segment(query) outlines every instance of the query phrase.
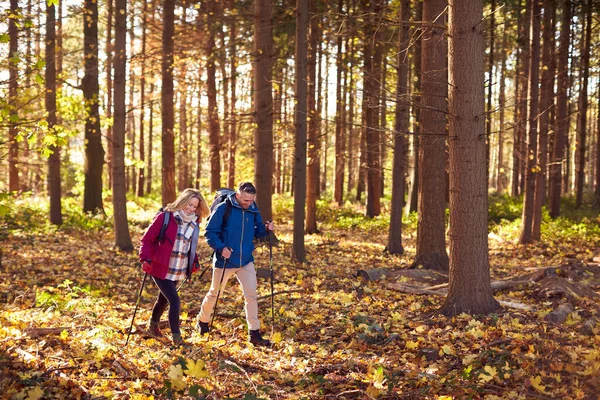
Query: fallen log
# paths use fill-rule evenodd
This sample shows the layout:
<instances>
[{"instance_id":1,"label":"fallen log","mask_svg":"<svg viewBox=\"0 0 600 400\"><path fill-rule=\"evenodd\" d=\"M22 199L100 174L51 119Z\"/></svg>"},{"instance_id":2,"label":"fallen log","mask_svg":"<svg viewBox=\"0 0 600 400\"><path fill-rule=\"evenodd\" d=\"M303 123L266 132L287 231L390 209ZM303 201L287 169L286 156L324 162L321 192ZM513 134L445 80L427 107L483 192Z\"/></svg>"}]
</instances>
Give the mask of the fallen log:
<instances>
[{"instance_id":1,"label":"fallen log","mask_svg":"<svg viewBox=\"0 0 600 400\"><path fill-rule=\"evenodd\" d=\"M430 270L420 269L406 269L394 270L386 268L376 268L378 269L362 270L364 269L358 270L356 276L365 281L374 281L382 279L388 279L402 277L406 277L421 282L433 284L437 284L448 281L448 276L442 273Z\"/></svg>"},{"instance_id":2,"label":"fallen log","mask_svg":"<svg viewBox=\"0 0 600 400\"><path fill-rule=\"evenodd\" d=\"M30 337L35 338L40 336L55 335L59 334L63 331L83 330L92 329L92 326L79 326L77 327L66 327L44 328L26 328L24 332L30 336Z\"/></svg>"},{"instance_id":3,"label":"fallen log","mask_svg":"<svg viewBox=\"0 0 600 400\"><path fill-rule=\"evenodd\" d=\"M543 320L557 324L561 324L566 320L568 316L574 309L573 305L569 303L564 303L560 305L556 309L545 316Z\"/></svg>"}]
</instances>

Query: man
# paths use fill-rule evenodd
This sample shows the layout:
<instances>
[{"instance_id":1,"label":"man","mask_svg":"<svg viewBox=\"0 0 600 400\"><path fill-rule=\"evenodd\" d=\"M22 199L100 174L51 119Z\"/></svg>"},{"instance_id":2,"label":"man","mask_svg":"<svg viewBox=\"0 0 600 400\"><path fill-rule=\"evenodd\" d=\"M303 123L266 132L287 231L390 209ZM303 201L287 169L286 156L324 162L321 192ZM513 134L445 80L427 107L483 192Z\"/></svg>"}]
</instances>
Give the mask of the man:
<instances>
[{"instance_id":1,"label":"man","mask_svg":"<svg viewBox=\"0 0 600 400\"><path fill-rule=\"evenodd\" d=\"M230 195L226 200L216 207L208 222L205 233L205 237L209 246L215 250L213 258L213 269L211 286L202 303L201 310L197 320L196 327L202 335L209 332L209 322L217 300L219 289L223 290L229 278L235 275L240 283L245 300L245 310L249 333L249 341L258 346L271 346L270 341L262 338L260 331L260 321L258 317L257 288L257 279L252 255L254 248L253 239L267 236L269 232L274 230L274 225L272 221L263 222L258 208L255 203L256 189L252 183L246 182L240 184L236 192ZM227 221L223 224L225 215Z\"/></svg>"}]
</instances>

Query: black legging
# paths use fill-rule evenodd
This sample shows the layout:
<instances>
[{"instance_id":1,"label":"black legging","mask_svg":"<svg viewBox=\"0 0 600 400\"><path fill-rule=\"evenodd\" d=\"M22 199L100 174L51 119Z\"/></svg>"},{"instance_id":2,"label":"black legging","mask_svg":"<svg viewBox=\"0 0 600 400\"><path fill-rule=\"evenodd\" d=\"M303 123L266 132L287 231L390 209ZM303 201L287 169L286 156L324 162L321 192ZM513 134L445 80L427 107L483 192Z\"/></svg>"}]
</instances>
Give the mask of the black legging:
<instances>
[{"instance_id":1,"label":"black legging","mask_svg":"<svg viewBox=\"0 0 600 400\"><path fill-rule=\"evenodd\" d=\"M164 280L154 277L153 278L160 291L152 311L152 320L155 322L159 322L162 315L168 305L170 305L168 315L169 324L172 334L180 334L179 320L180 316L180 300L177 291L176 282L169 280Z\"/></svg>"}]
</instances>

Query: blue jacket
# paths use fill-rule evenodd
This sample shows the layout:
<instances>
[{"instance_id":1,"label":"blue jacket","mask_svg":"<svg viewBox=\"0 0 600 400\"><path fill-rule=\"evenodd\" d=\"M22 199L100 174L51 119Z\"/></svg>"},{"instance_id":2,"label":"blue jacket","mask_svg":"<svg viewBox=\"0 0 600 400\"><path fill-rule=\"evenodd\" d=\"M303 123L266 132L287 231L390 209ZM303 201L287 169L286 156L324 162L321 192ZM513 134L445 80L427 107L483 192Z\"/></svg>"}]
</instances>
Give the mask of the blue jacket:
<instances>
[{"instance_id":1,"label":"blue jacket","mask_svg":"<svg viewBox=\"0 0 600 400\"><path fill-rule=\"evenodd\" d=\"M232 251L231 256L226 265L226 268L239 268L253 261L254 237L260 238L269 235L264 224L258 208L254 202L246 211L238 204L234 193L227 198L224 202L218 205L210 217L204 235L209 246L215 250L213 261L215 268L223 268L224 260L220 253L225 247L229 247ZM227 207L226 202L230 202L231 206L231 212L222 230L222 223L224 214Z\"/></svg>"}]
</instances>

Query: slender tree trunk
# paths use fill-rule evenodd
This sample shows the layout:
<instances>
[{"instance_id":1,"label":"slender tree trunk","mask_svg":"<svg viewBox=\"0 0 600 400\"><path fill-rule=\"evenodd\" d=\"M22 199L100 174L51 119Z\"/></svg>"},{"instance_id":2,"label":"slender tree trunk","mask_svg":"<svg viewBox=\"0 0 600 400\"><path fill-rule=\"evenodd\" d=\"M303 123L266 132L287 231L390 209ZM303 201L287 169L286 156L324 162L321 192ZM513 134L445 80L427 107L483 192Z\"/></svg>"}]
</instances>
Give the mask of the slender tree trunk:
<instances>
[{"instance_id":1,"label":"slender tree trunk","mask_svg":"<svg viewBox=\"0 0 600 400\"><path fill-rule=\"evenodd\" d=\"M177 184L180 192L186 189L189 183L189 153L188 132L187 109L187 99L188 95L187 90L187 83L185 78L187 71L185 66L181 66L181 72L179 82L179 143L177 155L178 155L179 168L178 169L179 175Z\"/></svg>"},{"instance_id":2,"label":"slender tree trunk","mask_svg":"<svg viewBox=\"0 0 600 400\"><path fill-rule=\"evenodd\" d=\"M406 132L408 128L410 113L408 98L408 89L409 45L410 39L409 34L410 0L401 0L399 14L399 25L400 23L397 61L398 65L397 74L396 97L393 168L392 177L392 195L390 221L387 249L390 254L403 254L402 235L402 208L404 204L405 184L405 143Z\"/></svg>"},{"instance_id":3,"label":"slender tree trunk","mask_svg":"<svg viewBox=\"0 0 600 400\"><path fill-rule=\"evenodd\" d=\"M356 89L354 79L354 66L356 58L354 55L354 41L350 40L349 42L348 55L349 60L348 71L349 78L348 91L348 110L347 119L349 128L348 133L348 140L347 144L348 154L348 168L347 191L349 195L356 189L356 170L357 160L356 154L359 153L357 143L360 144L360 128L357 129L355 125L355 109Z\"/></svg>"},{"instance_id":4,"label":"slender tree trunk","mask_svg":"<svg viewBox=\"0 0 600 400\"><path fill-rule=\"evenodd\" d=\"M596 129L597 133L596 140L596 164L595 187L595 201L596 205L600 204L600 104L598 105L597 114ZM598 89L597 98L600 99L600 85L598 85Z\"/></svg>"},{"instance_id":5,"label":"slender tree trunk","mask_svg":"<svg viewBox=\"0 0 600 400\"><path fill-rule=\"evenodd\" d=\"M485 126L481 116L485 110L484 99L484 41L482 21L483 17L483 0L474 0L467 2L459 0L450 0L449 15L449 137L450 185L450 225L449 229L450 249L449 291L441 310L444 315L453 316L463 313L478 314L486 314L499 310L500 306L493 297L490 282L490 272L488 246L487 210L486 145L484 138Z\"/></svg>"},{"instance_id":6,"label":"slender tree trunk","mask_svg":"<svg viewBox=\"0 0 600 400\"><path fill-rule=\"evenodd\" d=\"M344 152L343 110L345 106L342 95L342 76L344 68L343 43L343 38L341 34L337 34L336 77L336 105L335 128L335 163L334 186L334 199L339 205L343 205L343 183L345 163ZM338 0L338 9L339 15L344 15L343 9L344 1Z\"/></svg>"},{"instance_id":7,"label":"slender tree trunk","mask_svg":"<svg viewBox=\"0 0 600 400\"><path fill-rule=\"evenodd\" d=\"M125 94L126 90L126 41L127 29L126 25L127 7L127 0L115 0L115 27L114 82L114 109L113 164L113 197L115 244L121 251L129 251L133 249L128 227L126 203L125 170L125 136L126 114Z\"/></svg>"},{"instance_id":8,"label":"slender tree trunk","mask_svg":"<svg viewBox=\"0 0 600 400\"><path fill-rule=\"evenodd\" d=\"M146 193L150 194L152 192L153 166L153 149L154 145L153 140L154 126L153 122L154 120L154 105L155 101L154 96L154 91L155 85L153 81L150 86L149 116L148 125L149 125L148 140L148 154L146 166L147 170L146 183Z\"/></svg>"},{"instance_id":9,"label":"slender tree trunk","mask_svg":"<svg viewBox=\"0 0 600 400\"><path fill-rule=\"evenodd\" d=\"M164 0L162 42L162 81L161 104L162 136L162 203L165 205L175 200L176 196L175 189L175 177L174 126L173 72L174 56L174 14L175 0Z\"/></svg>"},{"instance_id":10,"label":"slender tree trunk","mask_svg":"<svg viewBox=\"0 0 600 400\"><path fill-rule=\"evenodd\" d=\"M319 125L321 121L317 113L316 96L316 70L317 50L320 37L319 22L314 1L309 2L310 30L310 34L309 39L310 43L307 62L308 88L307 108L309 117L308 124L308 155L307 180L306 211L306 233L317 233L316 203L319 183L320 155Z\"/></svg>"},{"instance_id":11,"label":"slender tree trunk","mask_svg":"<svg viewBox=\"0 0 600 400\"><path fill-rule=\"evenodd\" d=\"M9 174L8 178L9 184L8 189L12 192L18 191L20 187L19 174L19 145L17 140L18 126L18 95L19 87L18 76L19 72L18 41L17 16L21 13L18 4L18 0L10 0L10 16L8 19L9 45L9 59L8 63L9 75L9 84L8 103L10 108L9 127L9 143L8 166Z\"/></svg>"},{"instance_id":12,"label":"slender tree trunk","mask_svg":"<svg viewBox=\"0 0 600 400\"><path fill-rule=\"evenodd\" d=\"M500 74L499 97L498 103L499 109L499 131L498 136L499 140L498 147L498 162L497 166L498 172L496 185L498 193L503 194L507 185L506 168L504 158L505 121L506 93L506 71L507 51L508 53L507 44L508 36L507 32L508 28L508 24L505 23L503 27L501 54L501 69ZM504 18L507 19L506 10L504 10Z\"/></svg>"},{"instance_id":13,"label":"slender tree trunk","mask_svg":"<svg viewBox=\"0 0 600 400\"><path fill-rule=\"evenodd\" d=\"M107 0L107 29L105 46L106 58L105 70L106 80L106 116L108 120L111 120L113 116L113 79L112 75L113 63L113 35L113 10L114 0ZM112 189L112 150L113 124L109 124L106 131L107 152L106 163L107 165L108 187Z\"/></svg>"},{"instance_id":14,"label":"slender tree trunk","mask_svg":"<svg viewBox=\"0 0 600 400\"><path fill-rule=\"evenodd\" d=\"M135 9L134 11L135 0L132 3L132 10L131 23L129 27L129 32L130 42L128 47L130 52L129 56L130 60L128 81L129 85L129 89L128 108L126 116L126 133L130 146L130 155L131 159L135 159L136 141L135 112L136 109L134 96L135 94L136 70L133 60L137 60L137 56L134 52L135 46L135 31L134 27L135 23ZM136 185L137 183L135 171L135 167L132 165L126 168L126 189L135 194L137 191Z\"/></svg>"},{"instance_id":15,"label":"slender tree trunk","mask_svg":"<svg viewBox=\"0 0 600 400\"><path fill-rule=\"evenodd\" d=\"M522 222L519 243L524 244L533 242L535 239L532 228L533 224L535 184L537 178L539 165L537 146L538 137L537 122L539 107L539 74L540 52L540 0L531 0L531 15L530 46L531 52L529 72L529 86L528 97L530 102L527 120L528 136L526 164L527 164L523 205Z\"/></svg>"},{"instance_id":16,"label":"slender tree trunk","mask_svg":"<svg viewBox=\"0 0 600 400\"><path fill-rule=\"evenodd\" d=\"M140 62L141 66L140 87L140 117L139 124L140 128L139 151L140 166L138 172L137 196L141 197L144 196L145 184L145 174L146 170L145 157L145 125L146 103L145 85L146 83L146 56L147 28L148 22L147 18L148 10L148 4L145 0L142 4L143 10L142 8L141 47L141 58Z\"/></svg>"},{"instance_id":17,"label":"slender tree trunk","mask_svg":"<svg viewBox=\"0 0 600 400\"><path fill-rule=\"evenodd\" d=\"M273 181L272 177L273 169L273 123L272 68L271 62L273 42L272 29L272 5L270 0L256 0L255 4L254 45L254 102L256 127L254 137L256 151L254 164L255 168L255 182L257 190L257 203L265 220L272 220L272 193Z\"/></svg>"},{"instance_id":18,"label":"slender tree trunk","mask_svg":"<svg viewBox=\"0 0 600 400\"><path fill-rule=\"evenodd\" d=\"M380 147L379 152L380 158L379 162L380 168L379 176L380 186L380 198L383 198L384 194L385 173L387 149L388 145L387 122L387 90L386 86L387 68L387 55L388 49L386 45L383 45L383 67L382 65L380 96L381 100L380 111L380 122L379 124L381 133L380 134Z\"/></svg>"},{"instance_id":19,"label":"slender tree trunk","mask_svg":"<svg viewBox=\"0 0 600 400\"><path fill-rule=\"evenodd\" d=\"M542 209L546 199L547 164L548 158L548 136L552 123L550 116L553 108L555 63L554 62L554 32L556 8L555 0L546 0L544 7L543 45L541 87L538 126L539 133L538 148L539 172L536 178L535 187L534 212L532 230L532 235L534 240L541 240Z\"/></svg>"},{"instance_id":20,"label":"slender tree trunk","mask_svg":"<svg viewBox=\"0 0 600 400\"><path fill-rule=\"evenodd\" d=\"M330 144L329 128L328 97L327 93L329 85L329 75L326 71L325 76L325 82L323 91L320 92L324 98L324 104L323 109L325 113L324 124L323 128L324 132L323 136L324 140L322 141L323 145L322 149L323 165L320 183L320 191L325 193L327 186L328 155L329 142ZM327 72L330 64L328 52L323 52L325 60L323 67Z\"/></svg>"},{"instance_id":21,"label":"slender tree trunk","mask_svg":"<svg viewBox=\"0 0 600 400\"><path fill-rule=\"evenodd\" d=\"M490 181L490 153L492 134L492 118L493 108L492 99L494 80L494 67L495 45L495 32L496 28L495 24L496 8L496 0L491 0L491 4L490 25L489 30L490 34L489 39L489 57L488 74L487 97L486 132L487 141L486 142L486 166L488 181Z\"/></svg>"},{"instance_id":22,"label":"slender tree trunk","mask_svg":"<svg viewBox=\"0 0 600 400\"><path fill-rule=\"evenodd\" d=\"M196 151L196 163L195 180L196 184L195 187L200 190L200 179L202 175L202 133L203 131L201 102L198 103L197 126ZM201 96L201 84L199 81L198 94L198 98L202 97ZM198 75L202 76L200 69Z\"/></svg>"},{"instance_id":23,"label":"slender tree trunk","mask_svg":"<svg viewBox=\"0 0 600 400\"><path fill-rule=\"evenodd\" d=\"M580 82L580 89L578 102L577 125L577 134L575 160L575 180L576 206L581 207L583 200L583 191L585 184L585 170L586 158L585 156L587 148L587 124L588 98L588 86L590 62L590 49L592 26L592 0L588 0L586 10L585 37L583 43L583 48L581 53L582 61L582 70Z\"/></svg>"},{"instance_id":24,"label":"slender tree trunk","mask_svg":"<svg viewBox=\"0 0 600 400\"><path fill-rule=\"evenodd\" d=\"M104 213L102 197L102 175L104 160L104 150L102 144L99 109L98 52L98 3L94 0L85 0L83 21L84 29L84 75L82 85L86 110L85 133L85 150L86 160L84 170L85 178L84 187L83 212Z\"/></svg>"},{"instance_id":25,"label":"slender tree trunk","mask_svg":"<svg viewBox=\"0 0 600 400\"><path fill-rule=\"evenodd\" d=\"M237 78L236 80L237 72L236 29L236 23L235 18L230 18L230 62L230 81L231 101L230 120L228 140L228 187L235 187L235 171L237 144L237 121L236 106L237 98L236 92ZM233 8L233 0L230 3L230 8Z\"/></svg>"},{"instance_id":26,"label":"slender tree trunk","mask_svg":"<svg viewBox=\"0 0 600 400\"><path fill-rule=\"evenodd\" d=\"M422 53L421 100L422 108L420 112L419 186L417 244L416 258L412 265L413 268L420 266L424 268L447 271L449 263L445 242L445 200L447 191L446 178L446 117L447 105L446 98L448 89L447 76L447 44L444 27L447 0L424 0L423 8L424 33L422 39Z\"/></svg>"},{"instance_id":27,"label":"slender tree trunk","mask_svg":"<svg viewBox=\"0 0 600 400\"><path fill-rule=\"evenodd\" d=\"M296 22L296 50L295 60L296 80L295 85L296 91L295 114L295 158L294 173L295 181L294 206L293 251L292 258L299 262L304 262L306 257L304 239L305 206L306 198L306 170L307 124L307 58L308 38L307 34L308 20L308 0L296 0L297 13Z\"/></svg>"},{"instance_id":28,"label":"slender tree trunk","mask_svg":"<svg viewBox=\"0 0 600 400\"><path fill-rule=\"evenodd\" d=\"M46 121L47 119L49 133L55 135L54 129L57 123L56 108L56 62L55 58L56 38L55 30L56 24L56 13L54 4L48 4L46 11L46 35L45 39L46 47L45 59L46 65L45 74L46 88L45 99L45 106L47 114ZM50 222L55 225L62 225L61 193L60 156L60 147L56 145L51 145L50 148L51 153L48 160L48 186L50 201Z\"/></svg>"}]
</instances>

